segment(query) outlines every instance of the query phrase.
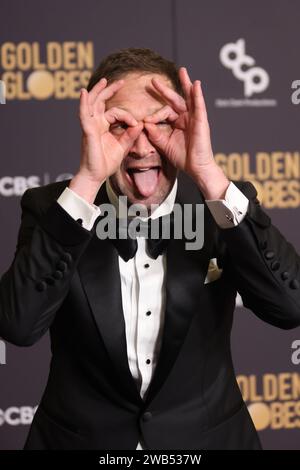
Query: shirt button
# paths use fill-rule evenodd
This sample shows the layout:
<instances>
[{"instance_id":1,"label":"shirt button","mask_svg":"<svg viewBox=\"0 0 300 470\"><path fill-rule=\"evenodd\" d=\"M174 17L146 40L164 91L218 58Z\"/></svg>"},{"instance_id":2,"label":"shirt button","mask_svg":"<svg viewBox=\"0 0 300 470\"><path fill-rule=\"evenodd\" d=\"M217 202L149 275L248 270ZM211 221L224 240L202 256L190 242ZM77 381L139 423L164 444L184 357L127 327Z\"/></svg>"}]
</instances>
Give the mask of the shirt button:
<instances>
[{"instance_id":1,"label":"shirt button","mask_svg":"<svg viewBox=\"0 0 300 470\"><path fill-rule=\"evenodd\" d=\"M268 260L270 260L274 258L275 254L273 251L266 251L265 254L265 258Z\"/></svg>"},{"instance_id":2,"label":"shirt button","mask_svg":"<svg viewBox=\"0 0 300 470\"><path fill-rule=\"evenodd\" d=\"M278 270L280 267L280 263L277 261L273 261L271 264L271 269L274 271Z\"/></svg>"},{"instance_id":3,"label":"shirt button","mask_svg":"<svg viewBox=\"0 0 300 470\"><path fill-rule=\"evenodd\" d=\"M60 260L56 265L57 270L64 272L66 272L67 268L67 263L63 261Z\"/></svg>"},{"instance_id":4,"label":"shirt button","mask_svg":"<svg viewBox=\"0 0 300 470\"><path fill-rule=\"evenodd\" d=\"M299 289L300 285L299 281L296 279L295 279L291 281L290 284L289 283L291 289Z\"/></svg>"},{"instance_id":5,"label":"shirt button","mask_svg":"<svg viewBox=\"0 0 300 470\"><path fill-rule=\"evenodd\" d=\"M152 315L151 314L151 311L147 311L146 314L148 316Z\"/></svg>"},{"instance_id":6,"label":"shirt button","mask_svg":"<svg viewBox=\"0 0 300 470\"><path fill-rule=\"evenodd\" d=\"M147 262L145 265L144 263L144 268L146 268L146 269L150 267L150 266Z\"/></svg>"},{"instance_id":7,"label":"shirt button","mask_svg":"<svg viewBox=\"0 0 300 470\"><path fill-rule=\"evenodd\" d=\"M146 361L147 364L150 364L151 362L150 358L149 360L148 358Z\"/></svg>"},{"instance_id":8,"label":"shirt button","mask_svg":"<svg viewBox=\"0 0 300 470\"><path fill-rule=\"evenodd\" d=\"M53 273L53 277L57 280L61 280L63 277L64 276L62 271L57 270Z\"/></svg>"},{"instance_id":9,"label":"shirt button","mask_svg":"<svg viewBox=\"0 0 300 470\"><path fill-rule=\"evenodd\" d=\"M150 412L145 412L142 416L143 421L148 421L152 419L152 413Z\"/></svg>"},{"instance_id":10,"label":"shirt button","mask_svg":"<svg viewBox=\"0 0 300 470\"><path fill-rule=\"evenodd\" d=\"M55 280L52 276L48 276L45 280L48 285L53 285L55 284Z\"/></svg>"},{"instance_id":11,"label":"shirt button","mask_svg":"<svg viewBox=\"0 0 300 470\"><path fill-rule=\"evenodd\" d=\"M62 260L68 264L70 264L72 261L72 255L70 253L66 252L64 252L61 257Z\"/></svg>"},{"instance_id":12,"label":"shirt button","mask_svg":"<svg viewBox=\"0 0 300 470\"><path fill-rule=\"evenodd\" d=\"M286 271L285 271L281 273L281 276L282 280L286 280L289 279L289 273Z\"/></svg>"},{"instance_id":13,"label":"shirt button","mask_svg":"<svg viewBox=\"0 0 300 470\"><path fill-rule=\"evenodd\" d=\"M46 282L42 281L38 281L40 282L37 282L35 286L37 291L42 292L46 290L47 286Z\"/></svg>"}]
</instances>

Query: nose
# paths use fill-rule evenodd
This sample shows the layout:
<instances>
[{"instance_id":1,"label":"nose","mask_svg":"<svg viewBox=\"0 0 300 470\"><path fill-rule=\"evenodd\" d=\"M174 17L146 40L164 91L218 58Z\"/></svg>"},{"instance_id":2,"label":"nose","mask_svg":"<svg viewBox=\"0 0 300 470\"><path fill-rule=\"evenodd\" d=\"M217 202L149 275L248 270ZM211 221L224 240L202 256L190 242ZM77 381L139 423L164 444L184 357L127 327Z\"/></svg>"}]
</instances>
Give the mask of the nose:
<instances>
[{"instance_id":1,"label":"nose","mask_svg":"<svg viewBox=\"0 0 300 470\"><path fill-rule=\"evenodd\" d=\"M156 153L156 150L148 138L147 132L144 128L138 137L133 144L129 151L128 156L130 156L134 158L144 158L151 155Z\"/></svg>"}]
</instances>

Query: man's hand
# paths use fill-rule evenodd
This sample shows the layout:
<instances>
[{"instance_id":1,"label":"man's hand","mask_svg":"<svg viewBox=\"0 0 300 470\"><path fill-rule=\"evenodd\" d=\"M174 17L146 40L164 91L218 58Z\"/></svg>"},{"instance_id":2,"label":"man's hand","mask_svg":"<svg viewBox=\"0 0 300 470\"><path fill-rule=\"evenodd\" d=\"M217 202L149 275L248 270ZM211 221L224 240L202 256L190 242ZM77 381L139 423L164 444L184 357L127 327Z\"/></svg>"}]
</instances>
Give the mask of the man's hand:
<instances>
[{"instance_id":1,"label":"man's hand","mask_svg":"<svg viewBox=\"0 0 300 470\"><path fill-rule=\"evenodd\" d=\"M211 145L210 132L205 103L201 88L201 84L198 80L192 83L186 69L182 67L179 71L179 77L184 92L185 98L155 78L152 82L155 88L168 104L160 110L145 119L145 127L153 144L162 151L175 167L186 172L195 180L206 199L218 199L224 197L229 181L223 172L215 162ZM174 130L170 133L163 132L157 124L164 121L169 122Z\"/></svg>"},{"instance_id":2,"label":"man's hand","mask_svg":"<svg viewBox=\"0 0 300 470\"><path fill-rule=\"evenodd\" d=\"M105 102L115 94L123 85L123 80L116 81L107 86L107 80L103 77L93 88L89 93L84 89L81 90L79 113L80 122L82 130L81 153L81 157L80 168L70 183L69 188L74 191L89 202L93 203L101 184L118 169L123 159L143 128L143 125L138 123L130 113L116 107L111 108L105 112ZM110 126L118 122L124 124L126 128L121 137L116 139L110 131Z\"/></svg>"}]
</instances>

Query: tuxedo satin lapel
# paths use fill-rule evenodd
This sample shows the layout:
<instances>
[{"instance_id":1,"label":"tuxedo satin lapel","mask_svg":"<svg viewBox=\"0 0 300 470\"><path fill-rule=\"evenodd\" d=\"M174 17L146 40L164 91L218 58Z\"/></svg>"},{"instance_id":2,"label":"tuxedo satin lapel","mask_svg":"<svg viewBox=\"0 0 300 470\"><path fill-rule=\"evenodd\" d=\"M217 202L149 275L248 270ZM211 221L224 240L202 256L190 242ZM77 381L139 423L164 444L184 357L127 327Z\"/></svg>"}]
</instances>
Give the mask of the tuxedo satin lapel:
<instances>
[{"instance_id":1,"label":"tuxedo satin lapel","mask_svg":"<svg viewBox=\"0 0 300 470\"><path fill-rule=\"evenodd\" d=\"M162 342L157 365L146 396L146 404L152 400L163 384L176 360L189 328L193 316L199 309L201 298L201 292L203 288L213 244L213 233L215 228L207 208L205 208L204 245L202 249L193 251L185 249L185 244L187 240L171 240L167 249L166 303L165 320L163 330ZM182 201L189 202L189 198L184 198L184 195L178 192L176 202L182 203ZM196 195L198 204L203 202L201 195Z\"/></svg>"},{"instance_id":2,"label":"tuxedo satin lapel","mask_svg":"<svg viewBox=\"0 0 300 470\"><path fill-rule=\"evenodd\" d=\"M127 392L133 401L141 401L140 394L130 371L128 362L124 314L123 313L120 275L117 251L109 240L100 240L95 233L79 263L78 268L79 274L91 309L97 326L119 378L120 386L125 393ZM96 199L97 203L107 202L102 187Z\"/></svg>"}]
</instances>

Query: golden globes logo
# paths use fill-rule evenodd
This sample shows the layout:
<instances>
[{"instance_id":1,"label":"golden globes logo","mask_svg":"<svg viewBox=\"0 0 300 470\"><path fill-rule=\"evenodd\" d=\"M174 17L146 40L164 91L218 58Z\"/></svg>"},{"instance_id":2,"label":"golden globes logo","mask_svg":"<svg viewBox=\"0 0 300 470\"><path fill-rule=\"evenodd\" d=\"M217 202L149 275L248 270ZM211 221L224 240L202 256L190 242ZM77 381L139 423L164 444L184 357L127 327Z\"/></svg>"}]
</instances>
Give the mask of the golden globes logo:
<instances>
[{"instance_id":1,"label":"golden globes logo","mask_svg":"<svg viewBox=\"0 0 300 470\"><path fill-rule=\"evenodd\" d=\"M12 42L7 42L0 45L0 64L1 78L6 86L6 100L28 100L33 99L40 100L44 100L52 98L57 99L77 99L79 96L80 88L86 87L94 66L94 51L92 42L81 42L70 41L66 42L48 42L43 46L37 42L33 43L23 42L16 44Z\"/></svg>"},{"instance_id":2,"label":"golden globes logo","mask_svg":"<svg viewBox=\"0 0 300 470\"><path fill-rule=\"evenodd\" d=\"M237 377L237 381L255 426L258 431L269 429L275 430L286 429L300 429L300 373L282 373L276 374L266 373L261 378L255 375L241 375Z\"/></svg>"},{"instance_id":3,"label":"golden globes logo","mask_svg":"<svg viewBox=\"0 0 300 470\"><path fill-rule=\"evenodd\" d=\"M248 152L240 153L235 152L230 154L218 153L214 156L218 164L224 171L230 180L252 181L258 193L258 198L262 205L268 209L277 208L296 208L300 206L300 153L296 151L291 152L285 151L261 152L251 156Z\"/></svg>"}]
</instances>

